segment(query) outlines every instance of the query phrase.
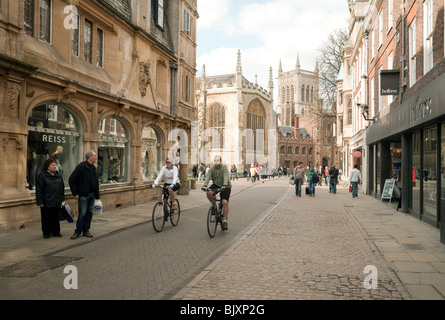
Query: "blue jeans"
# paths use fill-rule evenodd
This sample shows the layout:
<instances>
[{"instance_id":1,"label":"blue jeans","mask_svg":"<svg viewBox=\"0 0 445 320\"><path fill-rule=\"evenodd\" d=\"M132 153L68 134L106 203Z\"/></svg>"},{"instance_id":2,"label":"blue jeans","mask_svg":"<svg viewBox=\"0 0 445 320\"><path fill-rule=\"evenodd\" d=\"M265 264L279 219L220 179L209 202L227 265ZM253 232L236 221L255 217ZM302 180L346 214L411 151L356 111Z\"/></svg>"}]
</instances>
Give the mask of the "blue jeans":
<instances>
[{"instance_id":1,"label":"blue jeans","mask_svg":"<svg viewBox=\"0 0 445 320\"><path fill-rule=\"evenodd\" d=\"M358 196L358 182L351 182L352 188L352 194L353 198L357 196Z\"/></svg>"},{"instance_id":2,"label":"blue jeans","mask_svg":"<svg viewBox=\"0 0 445 320\"><path fill-rule=\"evenodd\" d=\"M308 180L309 191L310 195L315 195L315 184L310 180L309 182Z\"/></svg>"},{"instance_id":3,"label":"blue jeans","mask_svg":"<svg viewBox=\"0 0 445 320\"><path fill-rule=\"evenodd\" d=\"M302 179L295 179L295 191L297 196L301 197L301 193Z\"/></svg>"},{"instance_id":4,"label":"blue jeans","mask_svg":"<svg viewBox=\"0 0 445 320\"><path fill-rule=\"evenodd\" d=\"M79 234L85 233L89 231L92 219L95 199L95 193L89 193L87 197L83 196L79 197L78 202L78 207L79 215L76 224L76 228L75 233L81 235Z\"/></svg>"},{"instance_id":5,"label":"blue jeans","mask_svg":"<svg viewBox=\"0 0 445 320\"><path fill-rule=\"evenodd\" d=\"M336 190L337 178L335 178L331 177L330 180L330 191L335 194L336 194Z\"/></svg>"}]
</instances>

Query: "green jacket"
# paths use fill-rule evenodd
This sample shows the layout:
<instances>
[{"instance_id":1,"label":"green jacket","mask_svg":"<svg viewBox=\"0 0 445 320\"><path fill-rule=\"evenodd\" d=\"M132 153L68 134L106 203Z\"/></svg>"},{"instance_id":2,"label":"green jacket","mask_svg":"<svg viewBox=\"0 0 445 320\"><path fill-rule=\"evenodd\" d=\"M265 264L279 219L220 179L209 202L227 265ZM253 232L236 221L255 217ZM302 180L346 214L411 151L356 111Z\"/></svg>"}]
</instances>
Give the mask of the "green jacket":
<instances>
[{"instance_id":1,"label":"green jacket","mask_svg":"<svg viewBox=\"0 0 445 320\"><path fill-rule=\"evenodd\" d=\"M219 187L226 186L231 189L231 183L229 177L229 171L227 166L225 165L221 165L218 169L216 166L212 166L209 170L205 177L205 179L204 186L207 187L209 183L210 180L212 180L214 185L215 184Z\"/></svg>"}]
</instances>

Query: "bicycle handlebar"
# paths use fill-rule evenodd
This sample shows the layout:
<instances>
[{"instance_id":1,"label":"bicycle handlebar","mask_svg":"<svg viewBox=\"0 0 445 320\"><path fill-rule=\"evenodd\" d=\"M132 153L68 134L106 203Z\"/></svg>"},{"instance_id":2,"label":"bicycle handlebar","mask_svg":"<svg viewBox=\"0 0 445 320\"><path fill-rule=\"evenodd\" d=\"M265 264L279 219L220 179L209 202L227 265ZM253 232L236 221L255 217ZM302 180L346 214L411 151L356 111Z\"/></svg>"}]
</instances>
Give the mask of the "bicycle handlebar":
<instances>
[{"instance_id":1,"label":"bicycle handlebar","mask_svg":"<svg viewBox=\"0 0 445 320\"><path fill-rule=\"evenodd\" d=\"M207 187L203 187L200 189L206 192L211 191L215 194L219 193L226 189L226 187L222 187L213 189Z\"/></svg>"}]
</instances>

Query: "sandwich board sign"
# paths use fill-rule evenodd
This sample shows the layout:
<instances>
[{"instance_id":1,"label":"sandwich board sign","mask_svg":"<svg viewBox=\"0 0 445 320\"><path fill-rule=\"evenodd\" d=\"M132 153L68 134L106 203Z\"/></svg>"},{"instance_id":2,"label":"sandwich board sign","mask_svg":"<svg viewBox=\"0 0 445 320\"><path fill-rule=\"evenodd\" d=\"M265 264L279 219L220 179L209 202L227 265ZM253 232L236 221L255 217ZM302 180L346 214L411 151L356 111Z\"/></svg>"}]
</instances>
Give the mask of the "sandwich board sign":
<instances>
[{"instance_id":1,"label":"sandwich board sign","mask_svg":"<svg viewBox=\"0 0 445 320\"><path fill-rule=\"evenodd\" d=\"M382 192L381 201L383 201L383 199L389 199L389 202L391 202L391 200L395 183L395 179L386 179L385 182L385 184Z\"/></svg>"}]
</instances>

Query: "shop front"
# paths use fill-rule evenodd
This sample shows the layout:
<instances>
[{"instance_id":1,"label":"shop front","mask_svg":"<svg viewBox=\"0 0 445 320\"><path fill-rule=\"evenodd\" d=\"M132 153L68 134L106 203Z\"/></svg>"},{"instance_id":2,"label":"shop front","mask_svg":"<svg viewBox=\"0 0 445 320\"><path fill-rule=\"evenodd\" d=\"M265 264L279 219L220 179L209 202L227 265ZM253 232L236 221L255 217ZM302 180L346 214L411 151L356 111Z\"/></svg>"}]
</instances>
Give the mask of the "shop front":
<instances>
[{"instance_id":1,"label":"shop front","mask_svg":"<svg viewBox=\"0 0 445 320\"><path fill-rule=\"evenodd\" d=\"M441 242L445 243L445 122L445 74L416 93L386 116L367 129L367 135L368 149L372 155L369 160L370 176L369 187L375 197L380 197L386 179L395 179L401 191L401 208L403 212L408 213L440 229Z\"/></svg>"}]
</instances>

